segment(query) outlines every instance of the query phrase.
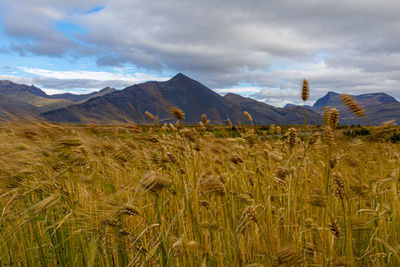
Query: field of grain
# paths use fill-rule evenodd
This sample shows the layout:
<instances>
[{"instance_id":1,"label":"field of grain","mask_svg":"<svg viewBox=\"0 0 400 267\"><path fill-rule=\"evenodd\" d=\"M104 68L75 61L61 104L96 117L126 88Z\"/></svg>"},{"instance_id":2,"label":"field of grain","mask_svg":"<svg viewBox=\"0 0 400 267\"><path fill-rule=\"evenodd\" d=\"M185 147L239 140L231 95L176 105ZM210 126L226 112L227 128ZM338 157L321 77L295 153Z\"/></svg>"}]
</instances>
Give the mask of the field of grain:
<instances>
[{"instance_id":1,"label":"field of grain","mask_svg":"<svg viewBox=\"0 0 400 267\"><path fill-rule=\"evenodd\" d=\"M181 126L146 127L130 126L69 126L42 123L27 125L0 125L0 266L306 266L400 266L400 218L399 179L400 145L387 139L399 128L383 126L368 129L370 135L356 137L347 134L345 129L323 128L314 134L300 135L304 127L245 127Z\"/></svg>"}]
</instances>

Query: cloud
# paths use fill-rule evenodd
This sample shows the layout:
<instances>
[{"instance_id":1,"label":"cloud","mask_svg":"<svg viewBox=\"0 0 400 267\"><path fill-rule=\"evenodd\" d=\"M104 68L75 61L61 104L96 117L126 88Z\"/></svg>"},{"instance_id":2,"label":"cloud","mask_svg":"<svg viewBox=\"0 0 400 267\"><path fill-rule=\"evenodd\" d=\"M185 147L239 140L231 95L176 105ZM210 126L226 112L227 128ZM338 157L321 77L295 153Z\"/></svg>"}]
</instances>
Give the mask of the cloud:
<instances>
[{"instance_id":1,"label":"cloud","mask_svg":"<svg viewBox=\"0 0 400 267\"><path fill-rule=\"evenodd\" d=\"M256 93L260 92L261 88L255 87L250 87L242 86L240 87L234 87L219 89L213 89L218 93L223 94L230 93L234 93L243 95L247 95Z\"/></svg>"},{"instance_id":2,"label":"cloud","mask_svg":"<svg viewBox=\"0 0 400 267\"><path fill-rule=\"evenodd\" d=\"M119 72L107 72L85 71L78 70L72 71L55 71L44 69L21 67L19 69L28 75L17 76L15 75L0 75L0 80L10 80L17 83L28 84L33 84L41 88L48 93L72 92L92 92L107 87L111 87L119 89L125 88L134 84L145 82L150 80L157 81L164 81L170 79L161 75L154 75L146 73L137 72L133 75L125 72L125 69L119 69Z\"/></svg>"},{"instance_id":3,"label":"cloud","mask_svg":"<svg viewBox=\"0 0 400 267\"><path fill-rule=\"evenodd\" d=\"M183 72L212 88L218 88L224 92L230 89L239 92L241 83L261 90L252 96L274 103L292 101L298 104L297 93L303 78L310 79L312 101L329 91L364 93L383 90L399 99L400 33L398 29L400 2L396 0L381 1L361 0L316 1L312 0L292 1L287 0L275 1L256 0L252 1L231 0L211 1L178 0L150 1L141 0L129 1L120 0L106 1L99 0L77 1L58 0L49 5L45 0L30 1L26 0L17 1L5 0L0 2L3 30L12 41L9 49L20 54L43 55L63 57L93 57L99 67L133 65L146 72ZM26 69L32 75L39 75L50 83L51 79L68 80L74 84L82 79L87 85L96 83L101 84L106 79L123 83L127 77L119 76L115 79L110 79L82 71L79 75L74 71L75 78L66 78L69 73L48 73ZM69 35L57 29L55 25L60 21L78 26L85 31Z\"/></svg>"}]
</instances>

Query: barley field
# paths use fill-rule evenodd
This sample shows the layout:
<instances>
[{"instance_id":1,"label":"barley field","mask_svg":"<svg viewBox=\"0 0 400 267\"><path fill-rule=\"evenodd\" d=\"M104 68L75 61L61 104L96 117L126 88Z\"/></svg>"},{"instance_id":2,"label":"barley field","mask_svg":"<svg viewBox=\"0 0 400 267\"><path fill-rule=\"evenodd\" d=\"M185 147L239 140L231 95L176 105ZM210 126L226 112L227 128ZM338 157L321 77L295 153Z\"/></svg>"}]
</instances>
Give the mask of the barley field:
<instances>
[{"instance_id":1,"label":"barley field","mask_svg":"<svg viewBox=\"0 0 400 267\"><path fill-rule=\"evenodd\" d=\"M351 128L320 127L246 126L236 127L207 125L207 119L202 126L95 126L77 126L42 123L36 124L4 124L0 126L0 266L400 266L400 220L399 179L400 145L387 137L400 132L398 128L391 126L369 127L370 135L349 135ZM299 134L311 130L312 134Z\"/></svg>"}]
</instances>

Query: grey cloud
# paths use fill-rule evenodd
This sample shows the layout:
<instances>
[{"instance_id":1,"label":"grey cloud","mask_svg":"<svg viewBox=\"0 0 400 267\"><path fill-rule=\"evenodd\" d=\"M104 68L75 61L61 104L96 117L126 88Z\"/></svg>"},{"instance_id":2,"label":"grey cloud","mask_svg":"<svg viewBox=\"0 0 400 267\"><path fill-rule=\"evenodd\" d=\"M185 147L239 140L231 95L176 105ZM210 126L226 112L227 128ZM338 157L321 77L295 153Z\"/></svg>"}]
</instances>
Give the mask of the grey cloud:
<instances>
[{"instance_id":1,"label":"grey cloud","mask_svg":"<svg viewBox=\"0 0 400 267\"><path fill-rule=\"evenodd\" d=\"M17 5L14 1L7 0L0 2L0 8L3 12L3 26L6 33L18 40L11 48L20 53L31 53L40 55L61 56L66 54L83 55L96 55L98 66L122 66L126 64L133 64L140 68L157 71L164 69L183 72L213 88L226 88L247 82L264 89L254 97L277 102L282 99L296 102L295 93L304 77L310 80L314 94L311 101L325 94L328 90L355 93L364 93L374 91L385 91L400 99L399 64L400 60L399 1L395 0L382 1L360 0L317 1L313 0L293 1L286 0L274 1L255 0L251 1L210 1L186 1L176 0L154 1L140 0L86 1L68 0L51 1L23 1ZM53 22L60 19L79 24L87 30L87 34L78 37L86 46L69 39L51 26ZM92 14L84 14L84 10L104 5L106 9ZM320 61L325 64L306 69L308 65L316 64ZM78 81L85 85L95 81ZM321 50L326 55L318 59ZM281 93L272 93L278 87ZM56 80L53 86L60 86ZM68 81L71 86L76 81Z\"/></svg>"}]
</instances>

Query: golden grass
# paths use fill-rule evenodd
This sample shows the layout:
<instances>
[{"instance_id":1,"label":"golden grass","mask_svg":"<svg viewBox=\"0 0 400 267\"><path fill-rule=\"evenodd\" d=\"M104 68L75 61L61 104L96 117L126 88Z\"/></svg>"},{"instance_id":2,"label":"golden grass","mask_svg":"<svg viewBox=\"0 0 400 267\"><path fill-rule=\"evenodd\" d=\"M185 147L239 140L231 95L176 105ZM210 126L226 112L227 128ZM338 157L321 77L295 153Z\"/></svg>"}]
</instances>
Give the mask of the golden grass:
<instances>
[{"instance_id":1,"label":"golden grass","mask_svg":"<svg viewBox=\"0 0 400 267\"><path fill-rule=\"evenodd\" d=\"M283 136L266 137L255 127L240 128L238 133L220 126L215 133L211 126L196 129L182 126L144 127L65 126L44 124L26 125L0 125L0 266L272 266L400 266L400 204L398 186L399 178L400 146L386 141L382 138L348 139L334 128L338 122L331 116L325 129L328 143L318 132L308 137L300 135L301 130L298 126L288 129L273 126L270 133L283 131ZM378 128L380 137L389 130L388 126ZM203 127L208 125L207 118L203 117Z\"/></svg>"}]
</instances>

